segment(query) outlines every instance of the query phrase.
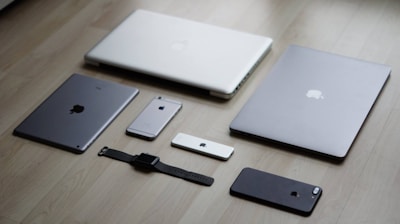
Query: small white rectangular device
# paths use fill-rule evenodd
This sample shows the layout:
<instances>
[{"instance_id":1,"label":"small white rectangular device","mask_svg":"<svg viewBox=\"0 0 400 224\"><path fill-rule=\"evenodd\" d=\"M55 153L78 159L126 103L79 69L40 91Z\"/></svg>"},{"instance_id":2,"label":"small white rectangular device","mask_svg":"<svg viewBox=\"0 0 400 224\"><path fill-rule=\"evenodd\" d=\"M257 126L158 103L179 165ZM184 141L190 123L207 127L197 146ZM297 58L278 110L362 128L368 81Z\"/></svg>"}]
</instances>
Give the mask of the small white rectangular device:
<instances>
[{"instance_id":1,"label":"small white rectangular device","mask_svg":"<svg viewBox=\"0 0 400 224\"><path fill-rule=\"evenodd\" d=\"M191 151L223 160L228 160L233 153L234 152L234 148L230 146L225 145L211 141L200 138L186 134L182 133L178 133L172 141L171 144L173 146Z\"/></svg>"}]
</instances>

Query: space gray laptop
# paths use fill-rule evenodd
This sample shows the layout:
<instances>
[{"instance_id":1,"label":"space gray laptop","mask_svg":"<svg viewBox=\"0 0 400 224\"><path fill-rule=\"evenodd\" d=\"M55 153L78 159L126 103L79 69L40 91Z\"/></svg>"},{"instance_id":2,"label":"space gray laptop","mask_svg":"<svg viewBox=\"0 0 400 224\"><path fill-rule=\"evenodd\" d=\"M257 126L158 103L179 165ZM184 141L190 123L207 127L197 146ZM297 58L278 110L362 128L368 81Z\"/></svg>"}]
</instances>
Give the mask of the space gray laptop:
<instances>
[{"instance_id":1,"label":"space gray laptop","mask_svg":"<svg viewBox=\"0 0 400 224\"><path fill-rule=\"evenodd\" d=\"M328 53L298 46L290 46L281 57L255 92L230 124L230 130L234 133L239 133L277 142L318 153L339 160L343 160L347 154L361 127L391 72L391 68L387 66Z\"/></svg>"},{"instance_id":2,"label":"space gray laptop","mask_svg":"<svg viewBox=\"0 0 400 224\"><path fill-rule=\"evenodd\" d=\"M14 131L15 135L40 142L60 148L77 153L83 153L89 146L112 121L139 92L136 88L108 81L101 80L90 77L77 74L73 74L23 121Z\"/></svg>"},{"instance_id":3,"label":"space gray laptop","mask_svg":"<svg viewBox=\"0 0 400 224\"><path fill-rule=\"evenodd\" d=\"M242 83L267 53L272 46L272 39L267 37L242 32L161 14L142 10L136 10L85 55L85 61L90 64L99 65L103 64L140 72L145 74L199 88L208 91L211 95L228 99L233 96Z\"/></svg>"}]
</instances>

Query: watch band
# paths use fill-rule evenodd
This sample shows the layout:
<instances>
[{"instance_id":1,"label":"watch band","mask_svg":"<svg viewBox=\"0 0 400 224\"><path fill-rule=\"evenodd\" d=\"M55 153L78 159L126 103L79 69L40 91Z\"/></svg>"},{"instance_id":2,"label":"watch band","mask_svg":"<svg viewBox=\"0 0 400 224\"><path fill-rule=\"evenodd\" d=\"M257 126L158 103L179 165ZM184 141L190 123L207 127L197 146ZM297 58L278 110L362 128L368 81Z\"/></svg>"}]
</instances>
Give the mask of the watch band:
<instances>
[{"instance_id":1,"label":"watch band","mask_svg":"<svg viewBox=\"0 0 400 224\"><path fill-rule=\"evenodd\" d=\"M134 155L131 155L124 152L108 148L109 147L105 146L99 151L98 156L104 156L120 161L128 163L130 163L138 156Z\"/></svg>"},{"instance_id":2,"label":"watch band","mask_svg":"<svg viewBox=\"0 0 400 224\"><path fill-rule=\"evenodd\" d=\"M150 168L155 171L156 171L176 177L178 177L191 182L207 186L211 186L215 180L213 178L200 174L192 172L176 167L168 165L159 161L158 157L149 155L148 153L144 155L149 156L157 158L156 163L146 166L146 168ZM141 165L139 165L142 162L137 159L144 154L138 155L131 155L124 152L106 147L103 147L98 154L100 156L104 156L120 161L128 163L136 167L145 167Z\"/></svg>"},{"instance_id":3,"label":"watch band","mask_svg":"<svg viewBox=\"0 0 400 224\"><path fill-rule=\"evenodd\" d=\"M163 163L160 160L155 166L156 170L162 173L181 178L188 181L200 184L207 186L211 186L215 180L211 177L200 174L188 171L185 170L180 168L171 166Z\"/></svg>"}]
</instances>

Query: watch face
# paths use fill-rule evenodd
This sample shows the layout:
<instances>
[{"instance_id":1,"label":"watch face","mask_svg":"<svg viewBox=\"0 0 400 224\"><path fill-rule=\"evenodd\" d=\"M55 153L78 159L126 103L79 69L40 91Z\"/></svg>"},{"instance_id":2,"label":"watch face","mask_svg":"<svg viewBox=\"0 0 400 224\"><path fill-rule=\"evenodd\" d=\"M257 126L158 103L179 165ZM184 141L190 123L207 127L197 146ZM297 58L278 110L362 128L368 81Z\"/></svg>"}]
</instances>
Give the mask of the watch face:
<instances>
[{"instance_id":1,"label":"watch face","mask_svg":"<svg viewBox=\"0 0 400 224\"><path fill-rule=\"evenodd\" d=\"M146 168L150 168L154 166L159 160L159 157L150 155L145 153L141 153L136 159L134 162L134 164L145 167Z\"/></svg>"}]
</instances>

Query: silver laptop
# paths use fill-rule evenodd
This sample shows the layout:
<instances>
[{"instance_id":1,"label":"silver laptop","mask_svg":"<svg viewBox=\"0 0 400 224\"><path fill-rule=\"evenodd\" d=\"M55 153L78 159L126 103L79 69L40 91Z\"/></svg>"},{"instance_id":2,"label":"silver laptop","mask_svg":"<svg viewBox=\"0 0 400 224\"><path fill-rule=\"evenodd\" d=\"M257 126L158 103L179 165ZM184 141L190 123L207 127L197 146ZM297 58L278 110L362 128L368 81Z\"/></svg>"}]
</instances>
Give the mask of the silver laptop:
<instances>
[{"instance_id":1,"label":"silver laptop","mask_svg":"<svg viewBox=\"0 0 400 224\"><path fill-rule=\"evenodd\" d=\"M83 153L89 146L112 121L123 109L138 93L138 89L112 82L97 79L77 74L74 74L69 78L26 118L14 131L15 135L47 144L77 153Z\"/></svg>"},{"instance_id":2,"label":"silver laptop","mask_svg":"<svg viewBox=\"0 0 400 224\"><path fill-rule=\"evenodd\" d=\"M270 49L272 42L271 38L246 33L170 16L142 10L137 10L129 16L118 26L85 55L85 62L96 65L103 64L136 71L164 79L185 84L209 91L211 95L228 99L232 97L241 84Z\"/></svg>"},{"instance_id":3,"label":"silver laptop","mask_svg":"<svg viewBox=\"0 0 400 224\"><path fill-rule=\"evenodd\" d=\"M290 46L275 65L267 76L230 125L231 131L277 142L303 149L309 150L340 160L345 158L362 125L391 72L391 68L387 66L368 62L297 46Z\"/></svg>"}]
</instances>

